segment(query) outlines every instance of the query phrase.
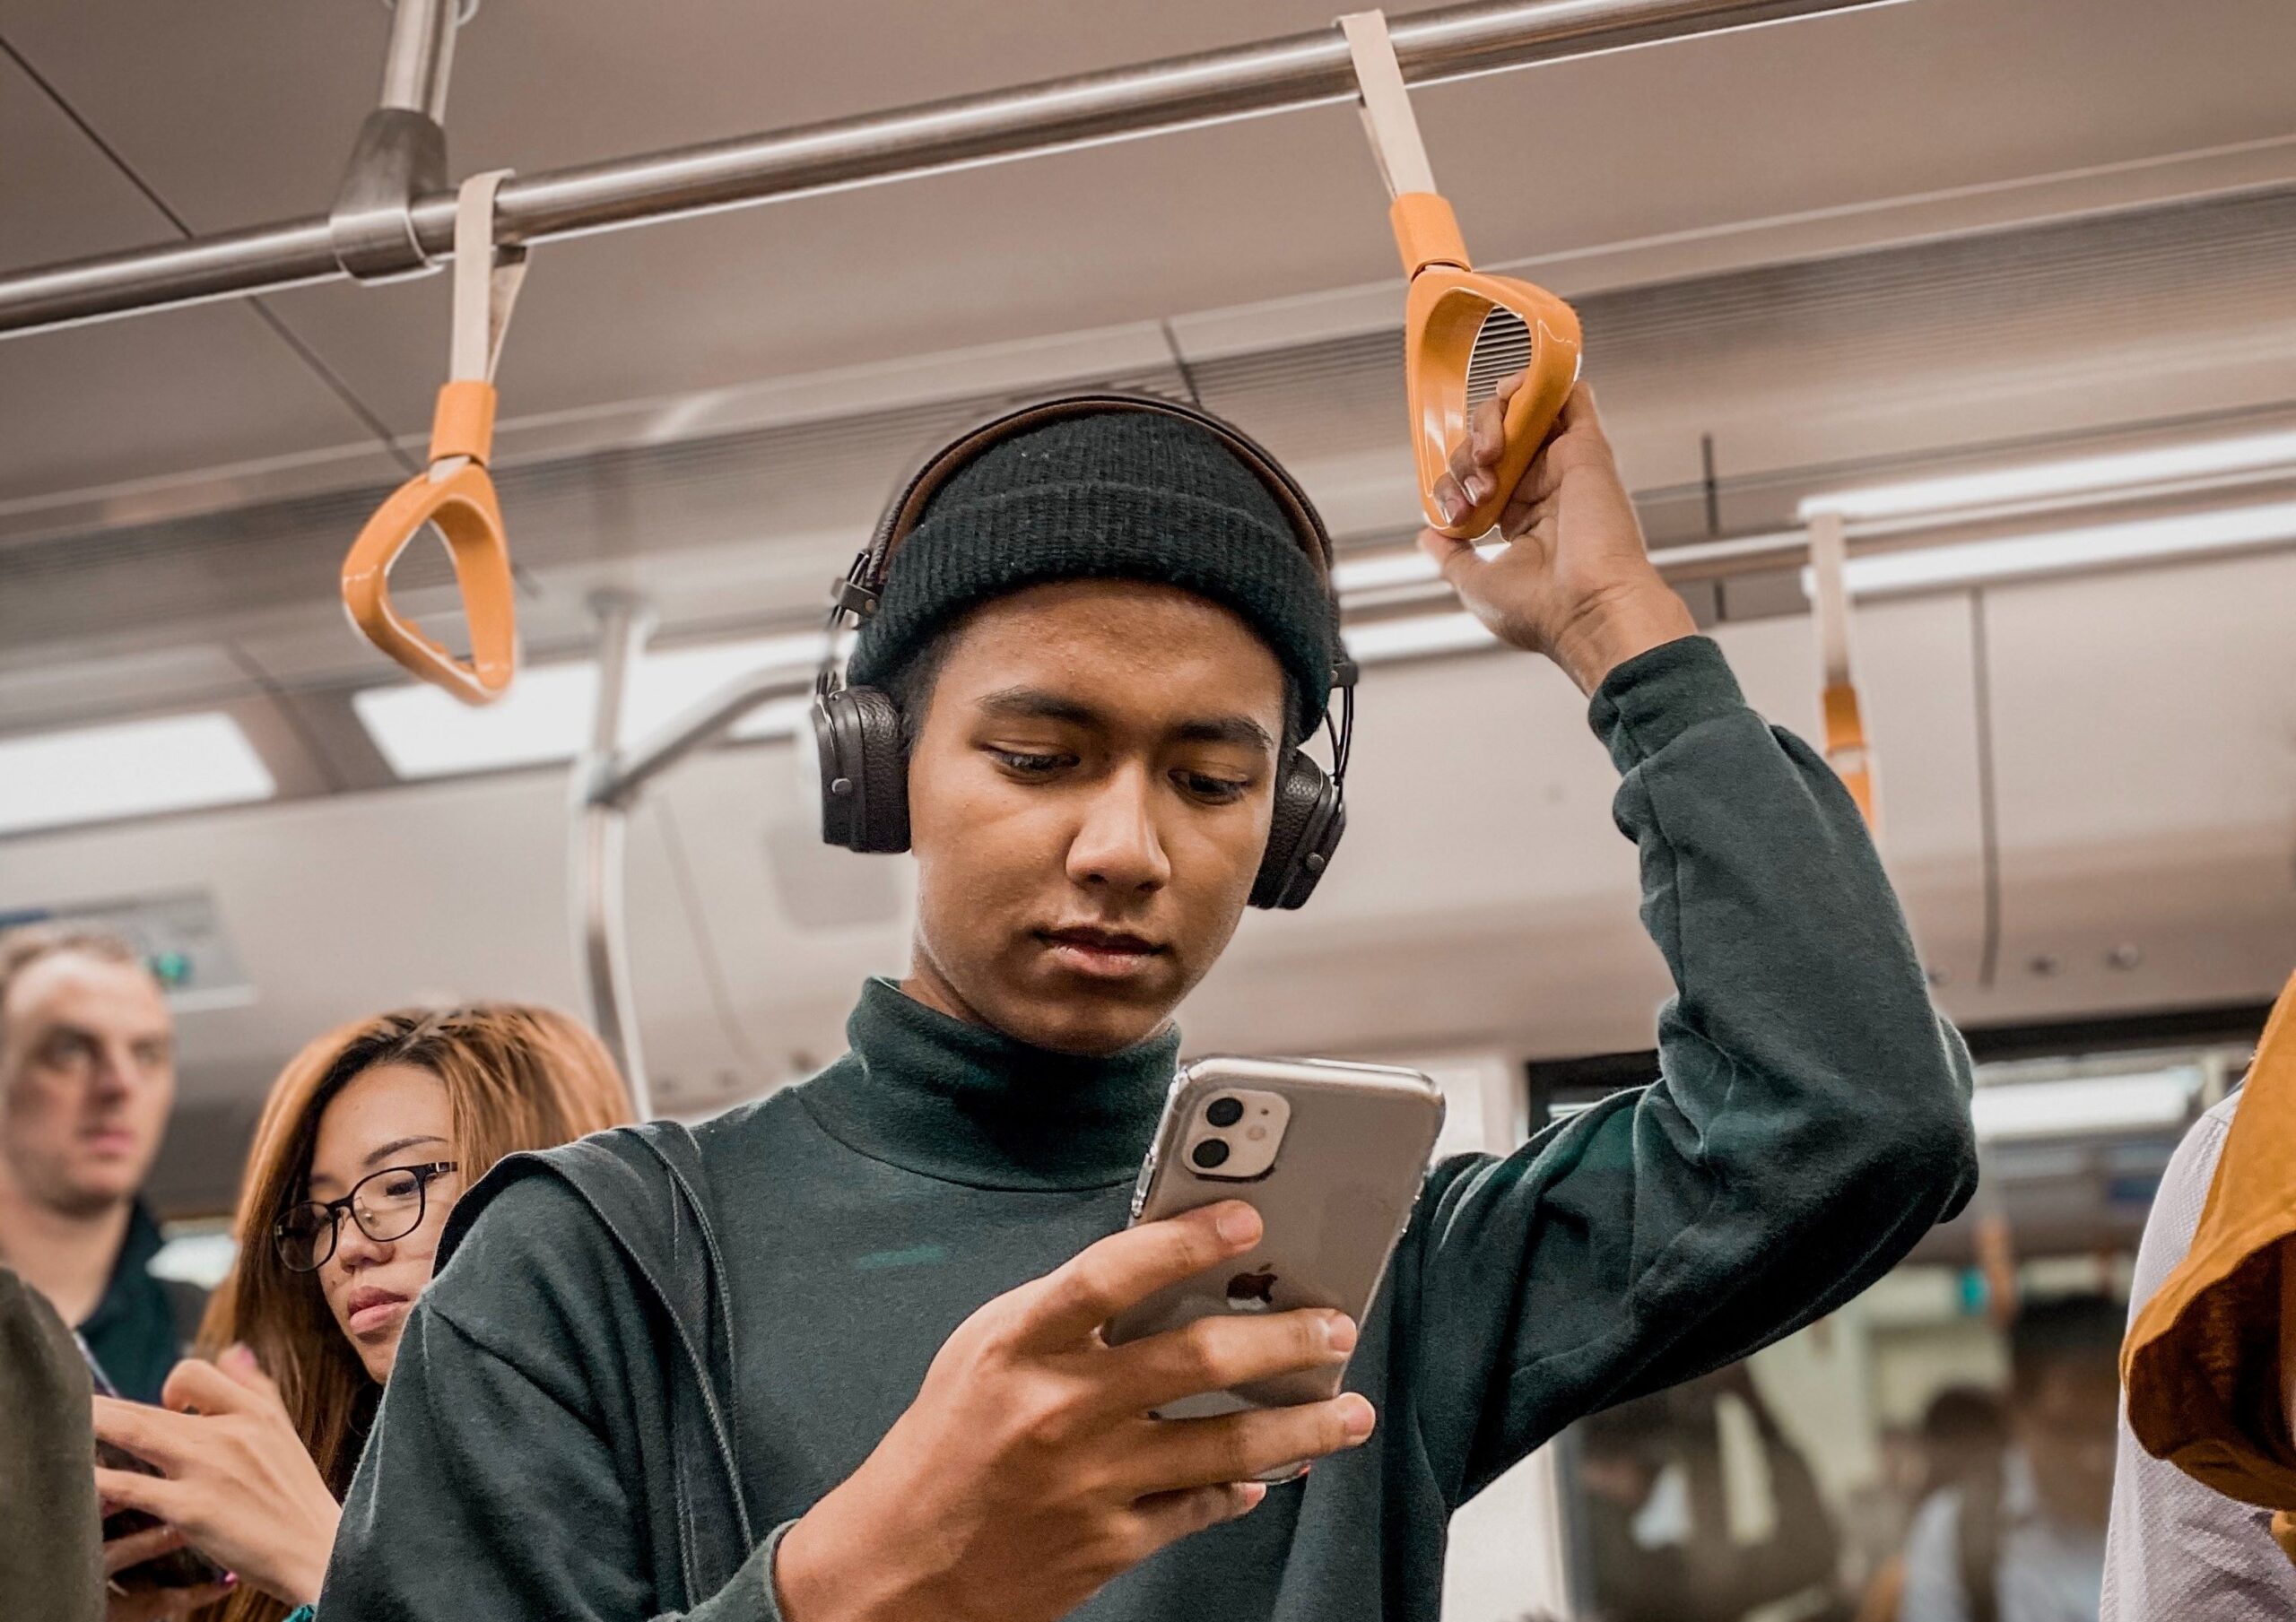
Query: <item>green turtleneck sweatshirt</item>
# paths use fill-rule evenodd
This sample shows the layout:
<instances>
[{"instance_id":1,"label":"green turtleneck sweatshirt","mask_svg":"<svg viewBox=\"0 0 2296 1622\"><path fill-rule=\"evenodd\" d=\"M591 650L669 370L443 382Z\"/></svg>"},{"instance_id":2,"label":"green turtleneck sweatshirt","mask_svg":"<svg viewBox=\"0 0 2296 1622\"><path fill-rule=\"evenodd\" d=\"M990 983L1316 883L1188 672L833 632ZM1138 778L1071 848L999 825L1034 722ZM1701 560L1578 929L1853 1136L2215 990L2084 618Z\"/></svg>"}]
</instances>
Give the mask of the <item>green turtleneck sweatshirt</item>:
<instances>
[{"instance_id":1,"label":"green turtleneck sweatshirt","mask_svg":"<svg viewBox=\"0 0 2296 1622\"><path fill-rule=\"evenodd\" d=\"M1657 1022L1663 1077L1552 1128L1510 1156L1456 1158L1436 1166L1353 1355L1347 1380L1381 1415L1370 1442L1273 1491L1251 1514L1177 1544L1116 1580L1074 1614L1094 1622L1326 1622L1436 1618L1448 1514L1530 1450L1585 1413L1725 1365L1841 1304L1876 1279L1975 1185L1966 1050L1934 1010L1893 897L1850 799L1810 749L1750 711L1714 644L1694 637L1650 651L1610 675L1591 713L1622 775L1614 816L1640 849L1645 921L1678 987ZM457 1244L409 1324L348 1503L320 1610L322 1622L633 1622L670 1613L708 1622L774 1619L770 1529L787 1524L857 1467L913 1398L937 1348L970 1313L1118 1228L1176 1060L1176 1033L1100 1061L1052 1055L935 1013L876 980L850 1018L851 1051L816 1078L697 1128L730 1316L730 1440L758 1549L727 1583L684 1609L656 1570L665 1546L665 1349L628 1263L582 1200L550 1176L490 1181L465 1199Z\"/></svg>"}]
</instances>

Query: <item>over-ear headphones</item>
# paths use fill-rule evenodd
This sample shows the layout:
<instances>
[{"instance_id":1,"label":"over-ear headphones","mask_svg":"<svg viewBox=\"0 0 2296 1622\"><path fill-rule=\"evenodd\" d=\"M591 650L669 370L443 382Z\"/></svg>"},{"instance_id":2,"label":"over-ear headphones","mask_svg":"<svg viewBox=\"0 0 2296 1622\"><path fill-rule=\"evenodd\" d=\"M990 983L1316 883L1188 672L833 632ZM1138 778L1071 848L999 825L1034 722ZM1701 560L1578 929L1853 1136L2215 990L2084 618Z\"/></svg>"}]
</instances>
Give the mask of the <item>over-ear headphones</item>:
<instances>
[{"instance_id":1,"label":"over-ear headphones","mask_svg":"<svg viewBox=\"0 0 2296 1622\"><path fill-rule=\"evenodd\" d=\"M1295 481L1267 452L1242 432L1202 409L1154 396L1111 391L1065 395L999 412L928 457L898 490L846 576L834 583L828 621L829 643L819 674L812 716L820 763L823 838L829 844L860 852L899 853L909 847L906 748L898 706L880 689L844 685L836 633L860 624L874 613L897 549L919 522L931 498L958 470L996 443L1061 418L1118 412L1152 412L1196 424L1212 432L1265 483L1290 520L1295 536L1330 590L1332 546L1321 520ZM1248 900L1256 907L1292 909L1304 904L1326 870L1345 829L1344 780L1352 745L1354 668L1343 655L1332 676L1337 719L1327 716L1335 752L1329 774L1300 747L1290 749L1278 771L1269 837Z\"/></svg>"}]
</instances>

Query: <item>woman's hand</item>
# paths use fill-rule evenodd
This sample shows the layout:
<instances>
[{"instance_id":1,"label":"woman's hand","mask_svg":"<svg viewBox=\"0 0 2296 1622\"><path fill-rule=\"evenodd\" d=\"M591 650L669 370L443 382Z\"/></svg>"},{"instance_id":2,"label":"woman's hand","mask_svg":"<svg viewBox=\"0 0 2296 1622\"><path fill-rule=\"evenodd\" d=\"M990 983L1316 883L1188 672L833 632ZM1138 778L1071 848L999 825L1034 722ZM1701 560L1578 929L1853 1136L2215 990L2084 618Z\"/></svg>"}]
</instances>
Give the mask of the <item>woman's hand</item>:
<instances>
[{"instance_id":1,"label":"woman's hand","mask_svg":"<svg viewBox=\"0 0 2296 1622\"><path fill-rule=\"evenodd\" d=\"M291 1606L316 1602L341 1512L298 1435L273 1383L244 1347L232 1347L215 1363L187 1358L171 1372L162 1391L163 1409L100 1396L93 1399L95 1434L159 1467L162 1477L100 1467L95 1470L97 1490L110 1508L133 1508L154 1515L209 1558Z\"/></svg>"},{"instance_id":2,"label":"woman's hand","mask_svg":"<svg viewBox=\"0 0 2296 1622\"><path fill-rule=\"evenodd\" d=\"M239 1580L228 1573L222 1581L196 1586L126 1590L113 1582L107 1593L107 1622L176 1622L234 1592ZM184 1540L178 1530L162 1523L104 1541L103 1567L108 1583L124 1571L183 1547Z\"/></svg>"},{"instance_id":3,"label":"woman's hand","mask_svg":"<svg viewBox=\"0 0 2296 1622\"><path fill-rule=\"evenodd\" d=\"M1552 436L1531 462L1503 509L1498 531L1509 544L1486 559L1470 541L1454 540L1431 528L1421 533L1418 543L1436 560L1466 607L1503 641L1551 656L1589 696L1617 664L1696 629L1686 605L1661 579L1648 555L1633 505L1622 483L1587 387L1581 382L1566 399ZM1433 493L1440 509L1460 516L1494 493L1505 403L1523 377L1502 381L1494 398L1477 408Z\"/></svg>"}]
</instances>

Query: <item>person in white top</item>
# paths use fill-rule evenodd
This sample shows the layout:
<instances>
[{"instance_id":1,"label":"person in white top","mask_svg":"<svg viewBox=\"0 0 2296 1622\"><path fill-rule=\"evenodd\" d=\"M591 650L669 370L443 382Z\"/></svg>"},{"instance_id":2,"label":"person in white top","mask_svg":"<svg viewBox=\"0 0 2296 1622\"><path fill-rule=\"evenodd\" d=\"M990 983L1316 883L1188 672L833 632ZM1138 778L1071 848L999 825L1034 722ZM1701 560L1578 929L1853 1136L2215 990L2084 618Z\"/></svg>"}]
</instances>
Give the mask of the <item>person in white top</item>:
<instances>
[{"instance_id":1,"label":"person in white top","mask_svg":"<svg viewBox=\"0 0 2296 1622\"><path fill-rule=\"evenodd\" d=\"M2280 1622L2296 1616L2296 1564L2283 1553L2269 1533L2272 1512L2231 1499L2142 1450L2124 1412L2120 1419L2100 1617L2102 1622ZM2131 1321L2187 1254L2241 1094L2237 1092L2205 1114L2187 1133L2165 1171L2141 1242L2132 1290Z\"/></svg>"}]
</instances>

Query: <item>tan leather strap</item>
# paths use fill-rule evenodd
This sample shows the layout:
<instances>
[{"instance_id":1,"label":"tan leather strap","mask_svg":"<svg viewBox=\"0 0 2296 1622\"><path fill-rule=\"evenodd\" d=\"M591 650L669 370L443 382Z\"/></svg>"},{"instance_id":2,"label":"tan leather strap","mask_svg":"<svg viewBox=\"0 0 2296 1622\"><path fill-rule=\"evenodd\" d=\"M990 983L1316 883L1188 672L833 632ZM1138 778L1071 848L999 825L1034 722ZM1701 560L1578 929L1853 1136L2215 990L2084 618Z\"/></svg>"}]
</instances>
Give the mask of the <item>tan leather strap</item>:
<instances>
[{"instance_id":1,"label":"tan leather strap","mask_svg":"<svg viewBox=\"0 0 2296 1622\"><path fill-rule=\"evenodd\" d=\"M1391 196L1436 192L1431 169L1383 13L1378 10L1342 16L1337 20L1349 46L1360 92L1361 117L1383 179Z\"/></svg>"},{"instance_id":2,"label":"tan leather strap","mask_svg":"<svg viewBox=\"0 0 2296 1622\"><path fill-rule=\"evenodd\" d=\"M501 183L514 172L506 169L473 175L459 188L456 218L453 317L449 374L451 380L492 380L504 334L526 273L527 256L525 247L498 247L494 240L494 203Z\"/></svg>"},{"instance_id":3,"label":"tan leather strap","mask_svg":"<svg viewBox=\"0 0 2296 1622\"><path fill-rule=\"evenodd\" d=\"M497 249L493 239L494 197L510 170L501 169L473 176L462 185L457 198L449 377L435 405L429 476L433 482L444 482L468 464L489 461L497 403L492 381L508 324L527 269L525 248Z\"/></svg>"}]
</instances>

